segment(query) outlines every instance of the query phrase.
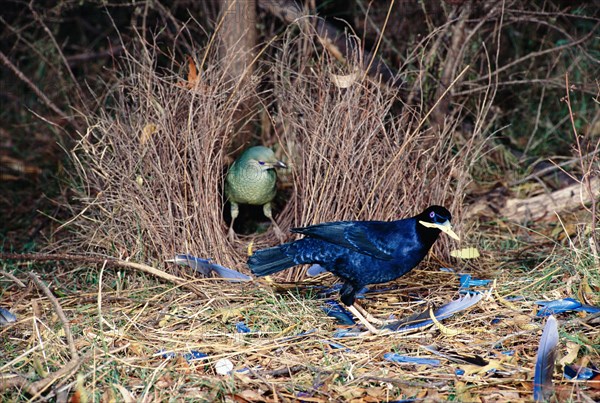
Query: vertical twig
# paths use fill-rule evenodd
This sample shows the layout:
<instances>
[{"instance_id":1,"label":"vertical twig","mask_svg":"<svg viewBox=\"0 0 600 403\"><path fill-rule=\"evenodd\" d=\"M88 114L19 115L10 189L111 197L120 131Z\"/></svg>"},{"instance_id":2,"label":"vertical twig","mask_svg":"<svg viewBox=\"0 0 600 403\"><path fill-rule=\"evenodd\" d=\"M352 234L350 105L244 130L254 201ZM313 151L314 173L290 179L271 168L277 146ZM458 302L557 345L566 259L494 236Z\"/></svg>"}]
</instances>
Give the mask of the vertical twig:
<instances>
[{"instance_id":1,"label":"vertical twig","mask_svg":"<svg viewBox=\"0 0 600 403\"><path fill-rule=\"evenodd\" d=\"M598 242L596 230L597 217L596 210L596 198L591 183L590 177L592 174L592 163L586 168L583 156L583 152L574 120L574 117L570 100L570 93L568 73L565 73L565 83L566 95L564 99L569 111L569 116L573 133L576 141L576 146L583 177L582 178L582 183L590 197L591 201L591 208L592 220L591 224L592 230L592 235L591 235L595 245L598 245Z\"/></svg>"},{"instance_id":2,"label":"vertical twig","mask_svg":"<svg viewBox=\"0 0 600 403\"><path fill-rule=\"evenodd\" d=\"M58 301L54 296L49 289L34 273L30 272L29 276L39 289L43 292L53 305L54 309L62 323L64 328L65 334L67 341L71 354L71 360L75 360L79 359L79 356L73 338L68 320Z\"/></svg>"}]
</instances>

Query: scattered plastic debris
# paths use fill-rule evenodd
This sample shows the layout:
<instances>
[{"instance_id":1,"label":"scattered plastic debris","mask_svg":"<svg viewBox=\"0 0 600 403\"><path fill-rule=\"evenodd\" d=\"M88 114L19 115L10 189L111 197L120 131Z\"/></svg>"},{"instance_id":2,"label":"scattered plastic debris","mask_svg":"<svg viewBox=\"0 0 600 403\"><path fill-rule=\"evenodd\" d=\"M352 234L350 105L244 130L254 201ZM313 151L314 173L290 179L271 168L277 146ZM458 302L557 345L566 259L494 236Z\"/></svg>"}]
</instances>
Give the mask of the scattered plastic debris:
<instances>
[{"instance_id":1,"label":"scattered plastic debris","mask_svg":"<svg viewBox=\"0 0 600 403\"><path fill-rule=\"evenodd\" d=\"M196 350L189 350L191 351L180 355L188 362L203 359L209 357L209 355ZM160 350L157 354L160 354L162 358L167 359L174 359L177 355L175 352L171 351Z\"/></svg>"},{"instance_id":2,"label":"scattered plastic debris","mask_svg":"<svg viewBox=\"0 0 600 403\"><path fill-rule=\"evenodd\" d=\"M239 333L250 333L251 331L251 329L242 321L240 321L236 323L236 331Z\"/></svg>"},{"instance_id":3,"label":"scattered plastic debris","mask_svg":"<svg viewBox=\"0 0 600 403\"><path fill-rule=\"evenodd\" d=\"M345 325L355 325L355 322L350 312L345 308L341 304L334 300L327 300L321 308L328 316L335 318L338 324Z\"/></svg>"},{"instance_id":4,"label":"scattered plastic debris","mask_svg":"<svg viewBox=\"0 0 600 403\"><path fill-rule=\"evenodd\" d=\"M460 284L459 289L459 293L462 294L470 294L468 293L475 294L483 292L481 291L471 289L474 287L483 287L488 285L493 280L485 280L473 278L470 274L459 274L459 281Z\"/></svg>"},{"instance_id":5,"label":"scattered plastic debris","mask_svg":"<svg viewBox=\"0 0 600 403\"><path fill-rule=\"evenodd\" d=\"M582 311L593 314L600 312L600 307L593 306L589 305L585 305L578 301L572 298L567 298L563 299L549 301L536 301L535 303L544 307L538 311L537 314L538 317L546 316L570 311Z\"/></svg>"},{"instance_id":6,"label":"scattered plastic debris","mask_svg":"<svg viewBox=\"0 0 600 403\"><path fill-rule=\"evenodd\" d=\"M188 362L201 359L208 357L208 355L204 353L195 350L191 350L190 352L183 355L183 356Z\"/></svg>"},{"instance_id":7,"label":"scattered plastic debris","mask_svg":"<svg viewBox=\"0 0 600 403\"><path fill-rule=\"evenodd\" d=\"M485 286L492 282L492 280L487 280L472 278L473 277L469 274L460 274L460 280L459 278L461 288L467 288L481 286Z\"/></svg>"},{"instance_id":8,"label":"scattered plastic debris","mask_svg":"<svg viewBox=\"0 0 600 403\"><path fill-rule=\"evenodd\" d=\"M225 358L220 358L215 364L215 370L218 375L222 375L223 376L231 374L233 370L234 366L232 362L229 359Z\"/></svg>"}]
</instances>

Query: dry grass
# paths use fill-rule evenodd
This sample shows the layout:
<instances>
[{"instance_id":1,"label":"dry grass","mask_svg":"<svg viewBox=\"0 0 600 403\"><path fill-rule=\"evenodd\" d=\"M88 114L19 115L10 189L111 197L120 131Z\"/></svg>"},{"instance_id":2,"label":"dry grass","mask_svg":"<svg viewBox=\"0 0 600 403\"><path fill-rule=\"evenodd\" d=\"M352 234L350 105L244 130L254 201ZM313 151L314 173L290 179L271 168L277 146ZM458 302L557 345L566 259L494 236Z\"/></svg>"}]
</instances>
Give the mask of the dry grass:
<instances>
[{"instance_id":1,"label":"dry grass","mask_svg":"<svg viewBox=\"0 0 600 403\"><path fill-rule=\"evenodd\" d=\"M63 400L75 389L95 401L170 401L380 401L409 398L425 401L530 401L531 379L542 319L536 318L534 300L581 296L598 305L598 255L590 251L589 213L564 218L566 225L527 227L501 222L475 224L463 218L463 198L473 170L486 170L493 147L482 138L493 132L498 109L491 107L499 74L487 49L478 48L472 65L470 49L478 32L489 43L497 43L504 10L481 3L487 19L475 22L469 37L453 48L446 38L465 34L449 23L438 29L435 25L404 62L404 72L398 77L414 102L402 105L399 89L360 75L347 90L335 86L330 74L352 74L360 55L354 55L345 63L332 59L302 22L268 44L252 75L241 81L232 80L210 46L193 53L202 73L199 85L191 89L181 85L187 72L184 47L160 54L160 39L124 53L107 95L97 100L105 106L94 116L85 116L89 124L71 154L77 171L72 183L74 217L64 227L74 235L55 248L123 258L159 265L176 252L189 252L246 272L246 245L266 246L277 242L272 231L242 236L235 243L227 240L222 187L224 172L246 138L238 132L245 121L264 122L251 141L271 146L292 168L281 176L276 218L283 230L295 226L340 219L391 219L410 215L435 202L451 208L461 235L480 248L483 257L470 263L449 258L447 241L438 242L432 258L394 283L376 286L362 303L373 314L403 318L422 311L426 302L440 305L459 297L457 275L437 270L441 265L482 278L497 278L499 295L524 297L509 305L494 296L443 323L459 333L451 337L434 326L407 334L338 339L333 333L341 328L322 312L321 287L335 282L330 275L306 281L301 270L288 271L285 278L294 282L233 284L179 274L203 290L205 297L138 272L58 264L47 267L46 278L67 319L75 342L70 346L55 306L40 291L3 279L2 303L16 314L20 322L0 330L4 359L0 361L0 387L6 399L25 400L37 394L29 386L41 378L51 386L32 398ZM597 325L570 312L561 316L559 358L566 356L571 342L581 347L576 363L586 365L600 360ZM449 75L455 78L468 63L473 66L442 121L432 118L441 85L428 74L452 57ZM440 366L389 363L382 356L389 352L438 359L424 348L431 345L465 356L479 355L490 362L490 367L477 367L443 358ZM598 401L596 385L554 376L558 401ZM217 375L215 365L220 358L230 359L236 371L230 377ZM4 270L24 279L33 267L3 264ZM260 107L243 117L239 114L248 99L260 100ZM188 363L183 355L194 350L208 356ZM527 13L508 9L505 15L517 21ZM59 372L72 364L73 350L82 354L69 372ZM252 331L241 335L235 327L242 320ZM472 130L464 129L463 117L472 117ZM582 171L598 175L591 162ZM529 61L525 55L515 66L520 69Z\"/></svg>"},{"instance_id":2,"label":"dry grass","mask_svg":"<svg viewBox=\"0 0 600 403\"><path fill-rule=\"evenodd\" d=\"M500 294L517 291L526 298L511 303L516 312L492 296L470 310L444 322L446 326L459 332L455 336L444 335L436 326L409 333L363 337L335 338L334 331L344 329L321 311L322 297L315 299L319 286L332 283L329 276L294 287L281 285L277 293L253 284L235 285L207 279L195 281L207 292L207 300L202 300L180 288L158 283L135 272L124 276L117 271L82 268L58 274L51 284L69 321L77 351L86 352L75 372L82 378L78 388L74 376L58 376L44 395L52 399L76 388L96 401L124 400L157 401L188 399L199 401L295 401L304 396L308 401L383 401L392 399L415 398L427 401L468 400L483 396L492 401L528 401L531 397L530 383L541 321L535 318L535 306L531 301L542 295L552 298L569 297L578 277L577 271L560 276L523 273L516 277L518 264L507 262L497 277ZM7 368L22 376L35 368L37 376L52 378L53 372L66 366L72 356L64 339L64 328L48 299L31 290L26 293L11 284L2 298L7 301L26 296L28 303L13 305L20 322L0 332L5 350L14 361L3 361L2 371L6 382ZM427 303L440 305L458 297L456 275L422 267L392 284L374 287L365 300L369 310L384 317L393 314L402 319L422 310ZM570 329L571 337L592 360L599 357L593 349L599 337L597 328L583 325L577 317L564 317L563 329ZM596 392L579 383L555 380L561 401L579 401L582 394L593 399ZM416 357L441 359L441 366L390 363L382 356L390 352ZM477 355L490 363L487 367L452 361L434 355L426 350L427 345L448 353L470 357ZM486 264L503 260L497 253L500 245L494 245L470 272L485 278ZM236 369L233 375L221 376L216 373L215 363L222 358L230 360ZM203 352L207 357L187 362L185 354ZM251 329L251 333L239 333L235 327L240 320ZM518 238L532 235L513 227L515 248ZM570 262L547 261L538 270ZM564 339L560 347L559 358L567 354L567 345ZM27 390L27 379L19 390Z\"/></svg>"}]
</instances>

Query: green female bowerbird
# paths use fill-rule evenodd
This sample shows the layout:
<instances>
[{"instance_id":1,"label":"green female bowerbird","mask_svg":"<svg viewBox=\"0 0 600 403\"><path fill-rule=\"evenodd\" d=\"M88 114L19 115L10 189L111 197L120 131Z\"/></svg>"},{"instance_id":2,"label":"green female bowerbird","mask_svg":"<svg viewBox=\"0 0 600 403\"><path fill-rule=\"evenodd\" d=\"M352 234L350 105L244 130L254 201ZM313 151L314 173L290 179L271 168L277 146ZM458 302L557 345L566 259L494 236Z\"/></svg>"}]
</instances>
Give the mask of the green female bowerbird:
<instances>
[{"instance_id":1,"label":"green female bowerbird","mask_svg":"<svg viewBox=\"0 0 600 403\"><path fill-rule=\"evenodd\" d=\"M306 227L292 229L292 232L303 234L304 238L274 247L256 251L248 260L248 265L254 275L266 276L297 265L306 264L318 264L341 279L343 283L340 293L341 300L358 319L373 333L379 332L365 317L371 317L355 303L356 294L366 285L392 281L406 274L421 262L442 231L456 240L460 240L451 228L451 213L442 206L430 206L418 215L395 221L347 221L322 223Z\"/></svg>"},{"instance_id":2,"label":"green female bowerbird","mask_svg":"<svg viewBox=\"0 0 600 403\"><path fill-rule=\"evenodd\" d=\"M231 205L231 223L229 229L229 236L231 240L236 236L232 226L239 213L239 204L262 205L264 214L272 222L274 230L281 242L284 236L272 216L272 208L271 203L276 194L276 183L277 175L274 168L288 168L283 162L277 159L273 151L269 148L261 146L253 146L244 151L232 165L227 174L225 182L225 194Z\"/></svg>"}]
</instances>

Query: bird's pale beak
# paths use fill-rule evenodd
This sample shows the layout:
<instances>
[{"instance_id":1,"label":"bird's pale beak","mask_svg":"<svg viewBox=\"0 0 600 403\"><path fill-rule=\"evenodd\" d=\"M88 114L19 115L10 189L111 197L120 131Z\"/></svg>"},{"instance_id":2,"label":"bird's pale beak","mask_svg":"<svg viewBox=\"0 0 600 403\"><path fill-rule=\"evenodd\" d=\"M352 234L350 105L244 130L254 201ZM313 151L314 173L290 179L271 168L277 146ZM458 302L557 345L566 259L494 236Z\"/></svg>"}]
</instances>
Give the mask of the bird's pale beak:
<instances>
[{"instance_id":1,"label":"bird's pale beak","mask_svg":"<svg viewBox=\"0 0 600 403\"><path fill-rule=\"evenodd\" d=\"M274 163L271 165L275 168L287 168L287 165L281 161L279 160Z\"/></svg>"},{"instance_id":2,"label":"bird's pale beak","mask_svg":"<svg viewBox=\"0 0 600 403\"><path fill-rule=\"evenodd\" d=\"M420 224L426 227L430 228L434 228L438 229L448 235L452 238L459 241L460 239L458 235L453 231L450 221L445 221L443 224L431 223L423 221L419 221Z\"/></svg>"}]
</instances>

